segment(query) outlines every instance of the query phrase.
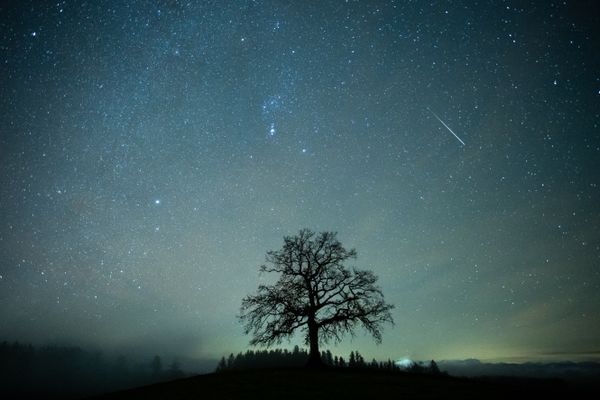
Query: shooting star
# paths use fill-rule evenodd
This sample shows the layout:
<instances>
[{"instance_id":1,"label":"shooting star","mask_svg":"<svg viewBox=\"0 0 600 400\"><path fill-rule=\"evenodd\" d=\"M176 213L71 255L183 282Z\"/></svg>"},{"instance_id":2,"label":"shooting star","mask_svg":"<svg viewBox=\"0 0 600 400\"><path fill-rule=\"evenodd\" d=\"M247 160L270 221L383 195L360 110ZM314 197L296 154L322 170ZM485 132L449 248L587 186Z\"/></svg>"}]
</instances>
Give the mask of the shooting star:
<instances>
[{"instance_id":1,"label":"shooting star","mask_svg":"<svg viewBox=\"0 0 600 400\"><path fill-rule=\"evenodd\" d=\"M434 113L431 109L427 108L427 109L444 127L450 131L463 146L467 146L466 145L462 139L457 135L453 132L453 131L438 115Z\"/></svg>"}]
</instances>

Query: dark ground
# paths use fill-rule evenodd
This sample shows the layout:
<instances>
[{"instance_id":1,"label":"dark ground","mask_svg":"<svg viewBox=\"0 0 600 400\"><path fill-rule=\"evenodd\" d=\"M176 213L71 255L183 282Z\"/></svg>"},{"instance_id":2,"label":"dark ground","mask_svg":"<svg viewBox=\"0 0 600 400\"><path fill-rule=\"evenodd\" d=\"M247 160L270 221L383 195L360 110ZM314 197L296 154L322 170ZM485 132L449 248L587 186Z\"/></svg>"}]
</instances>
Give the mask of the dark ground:
<instances>
[{"instance_id":1,"label":"dark ground","mask_svg":"<svg viewBox=\"0 0 600 400\"><path fill-rule=\"evenodd\" d=\"M544 380L505 378L481 379L471 379L365 370L333 369L321 370L285 369L283 370L255 370L237 371L203 375L110 394L92 398L96 400L131 399L296 399L310 400L325 398L355 399L398 398L421 399L441 398L448 399L497 399L558 397L575 398L584 397L591 392L592 387L574 386L559 380Z\"/></svg>"}]
</instances>

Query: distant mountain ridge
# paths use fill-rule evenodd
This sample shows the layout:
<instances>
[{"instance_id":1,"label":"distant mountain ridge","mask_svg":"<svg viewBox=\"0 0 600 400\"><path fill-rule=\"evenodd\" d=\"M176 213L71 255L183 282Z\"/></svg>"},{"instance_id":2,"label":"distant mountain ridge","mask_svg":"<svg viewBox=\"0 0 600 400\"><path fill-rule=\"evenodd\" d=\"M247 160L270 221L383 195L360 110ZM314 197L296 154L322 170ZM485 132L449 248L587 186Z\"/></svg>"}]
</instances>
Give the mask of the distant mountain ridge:
<instances>
[{"instance_id":1,"label":"distant mountain ridge","mask_svg":"<svg viewBox=\"0 0 600 400\"><path fill-rule=\"evenodd\" d=\"M600 362L572 362L568 361L560 362L551 362L547 363L541 362L513 363L493 363L483 362L477 359L466 359L464 360L444 360L438 361L438 365L441 370L445 371L454 376L476 377L487 376L510 376L532 378L558 378L570 381L587 381L600 380Z\"/></svg>"}]
</instances>

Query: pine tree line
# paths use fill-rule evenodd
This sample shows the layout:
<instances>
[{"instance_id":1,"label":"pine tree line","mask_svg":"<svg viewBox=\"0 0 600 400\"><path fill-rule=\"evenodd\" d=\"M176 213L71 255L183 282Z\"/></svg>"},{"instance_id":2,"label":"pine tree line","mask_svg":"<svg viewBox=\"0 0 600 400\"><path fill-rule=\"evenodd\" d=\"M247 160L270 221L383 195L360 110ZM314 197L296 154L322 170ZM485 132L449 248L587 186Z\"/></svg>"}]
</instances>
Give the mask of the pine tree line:
<instances>
[{"instance_id":1,"label":"pine tree line","mask_svg":"<svg viewBox=\"0 0 600 400\"><path fill-rule=\"evenodd\" d=\"M298 367L305 366L308 361L309 355L306 350L295 346L291 352L285 349L262 350L241 352L236 355L232 353L227 357L223 356L219 362L215 372L219 372L250 369L275 368ZM328 366L342 368L372 369L392 371L402 371L414 373L439 375L443 373L439 370L436 362L433 360L427 365L420 363L414 363L406 368L401 368L393 360L380 361L373 359L369 362L365 361L364 357L357 351L351 351L347 360L343 356L334 355L328 350L321 352L321 358L324 364Z\"/></svg>"},{"instance_id":2,"label":"pine tree line","mask_svg":"<svg viewBox=\"0 0 600 400\"><path fill-rule=\"evenodd\" d=\"M155 356L144 363L134 363L124 356L119 356L113 360L108 359L100 352L89 352L78 347L54 346L35 347L29 344L12 343L0 342L0 380L3 384L0 393L8 398L26 398L44 394L50 397L65 398L78 398L100 393L145 385L161 381L177 379L186 376L176 360L164 367L160 356Z\"/></svg>"}]
</instances>

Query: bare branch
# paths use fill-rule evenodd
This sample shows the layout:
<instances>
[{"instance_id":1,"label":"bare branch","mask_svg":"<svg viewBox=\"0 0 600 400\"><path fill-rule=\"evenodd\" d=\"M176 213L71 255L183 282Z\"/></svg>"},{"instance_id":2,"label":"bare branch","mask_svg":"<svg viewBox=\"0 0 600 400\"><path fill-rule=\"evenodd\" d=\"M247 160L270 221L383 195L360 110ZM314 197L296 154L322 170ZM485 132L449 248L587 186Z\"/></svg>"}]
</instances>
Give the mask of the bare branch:
<instances>
[{"instance_id":1,"label":"bare branch","mask_svg":"<svg viewBox=\"0 0 600 400\"><path fill-rule=\"evenodd\" d=\"M357 258L355 249L346 250L337 239L335 232L324 232L317 234L307 229L302 229L297 236L284 238L284 244L280 250L267 252L265 265L260 266L261 273L279 273L279 279L272 285L260 285L256 294L243 298L239 319L244 323L245 333L252 335L251 345L271 345L289 338L298 331L303 332L308 343L313 335L318 335L317 341L326 342L330 340L340 341L345 334L353 335L356 328L360 326L372 335L376 341L380 343L383 324L393 322L391 311L395 306L385 303L382 291L376 284L377 278L372 271L348 269L343 264L348 260Z\"/></svg>"}]
</instances>

